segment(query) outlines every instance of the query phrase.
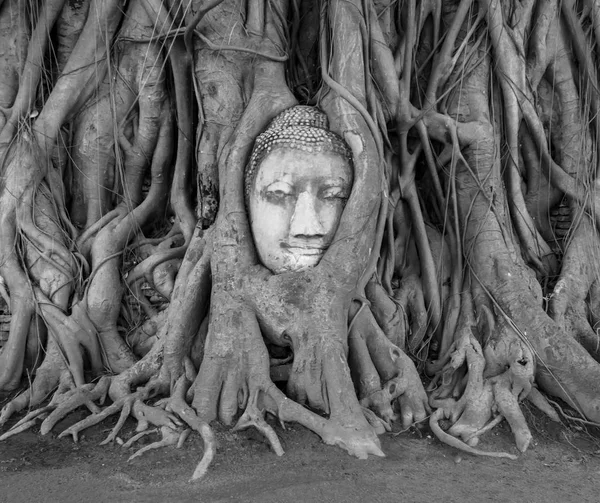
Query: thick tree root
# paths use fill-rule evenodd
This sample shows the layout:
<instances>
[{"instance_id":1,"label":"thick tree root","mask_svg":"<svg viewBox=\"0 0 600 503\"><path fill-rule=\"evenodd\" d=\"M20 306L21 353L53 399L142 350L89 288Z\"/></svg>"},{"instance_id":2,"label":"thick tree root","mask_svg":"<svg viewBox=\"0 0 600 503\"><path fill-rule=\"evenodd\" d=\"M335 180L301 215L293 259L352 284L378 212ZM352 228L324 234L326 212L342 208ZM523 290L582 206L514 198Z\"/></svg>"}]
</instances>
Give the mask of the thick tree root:
<instances>
[{"instance_id":1,"label":"thick tree root","mask_svg":"<svg viewBox=\"0 0 600 503\"><path fill-rule=\"evenodd\" d=\"M370 455L385 457L375 436L366 432L362 432L334 421L325 419L310 411L289 398L273 385L269 390L268 394L267 409L283 422L295 422L304 426L319 435L325 444L338 446L360 459L365 459Z\"/></svg>"},{"instance_id":2,"label":"thick tree root","mask_svg":"<svg viewBox=\"0 0 600 503\"><path fill-rule=\"evenodd\" d=\"M406 428L425 419L429 410L428 399L415 366L408 356L385 336L370 308L363 305L355 312L350 331L349 340L351 367L353 371L353 378L359 391L360 404L374 411L383 422L386 430L391 429L391 424L397 417L391 405L397 400L399 405L403 428Z\"/></svg>"}]
</instances>

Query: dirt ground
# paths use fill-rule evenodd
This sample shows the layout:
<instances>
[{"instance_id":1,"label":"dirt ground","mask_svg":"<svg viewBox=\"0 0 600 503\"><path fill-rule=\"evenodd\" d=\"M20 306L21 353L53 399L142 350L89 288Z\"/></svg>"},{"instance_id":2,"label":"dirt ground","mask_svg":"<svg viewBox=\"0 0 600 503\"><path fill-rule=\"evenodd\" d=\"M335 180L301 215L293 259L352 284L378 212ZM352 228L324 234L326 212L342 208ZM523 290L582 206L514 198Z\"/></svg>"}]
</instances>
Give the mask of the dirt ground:
<instances>
[{"instance_id":1,"label":"dirt ground","mask_svg":"<svg viewBox=\"0 0 600 503\"><path fill-rule=\"evenodd\" d=\"M545 502L600 502L600 442L584 431L567 430L547 421L534 418L538 423L530 449L516 461L473 457L456 451L433 438L427 428L381 437L386 458L354 459L338 448L324 445L319 438L304 428L292 425L285 430L276 427L287 454L279 459L257 434L251 431L234 433L220 426L215 427L219 445L218 454L206 478L200 482L190 483L189 478L201 456L202 444L197 435L191 436L180 450L172 447L150 452L128 464L130 453L118 445L98 446L116 421L116 417L86 431L77 445L68 439L57 439L57 433L87 414L82 411L73 414L57 425L56 431L42 438L35 429L0 443L0 502L189 502L356 502ZM480 447L487 450L505 450L516 453L508 427L502 424L483 438ZM132 422L126 425L120 438L127 439L133 434Z\"/></svg>"}]
</instances>

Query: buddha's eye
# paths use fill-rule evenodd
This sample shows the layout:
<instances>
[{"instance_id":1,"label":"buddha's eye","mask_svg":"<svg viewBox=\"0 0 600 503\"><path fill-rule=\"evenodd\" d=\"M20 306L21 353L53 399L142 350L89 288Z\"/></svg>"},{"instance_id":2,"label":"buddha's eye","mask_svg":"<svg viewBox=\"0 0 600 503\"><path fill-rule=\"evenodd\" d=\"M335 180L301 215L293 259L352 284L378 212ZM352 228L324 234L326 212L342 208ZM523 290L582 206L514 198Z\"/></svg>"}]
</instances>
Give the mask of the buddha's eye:
<instances>
[{"instance_id":1,"label":"buddha's eye","mask_svg":"<svg viewBox=\"0 0 600 503\"><path fill-rule=\"evenodd\" d=\"M267 187L264 193L267 198L274 201L282 201L289 197L293 195L293 188L289 184L280 182L276 182Z\"/></svg>"},{"instance_id":2,"label":"buddha's eye","mask_svg":"<svg viewBox=\"0 0 600 503\"><path fill-rule=\"evenodd\" d=\"M328 187L321 192L321 198L327 200L335 200L337 199L345 201L348 197L347 192L341 187Z\"/></svg>"},{"instance_id":3,"label":"buddha's eye","mask_svg":"<svg viewBox=\"0 0 600 503\"><path fill-rule=\"evenodd\" d=\"M268 196L282 199L290 195L292 194L285 192L287 191L279 190L270 190L266 192Z\"/></svg>"}]
</instances>

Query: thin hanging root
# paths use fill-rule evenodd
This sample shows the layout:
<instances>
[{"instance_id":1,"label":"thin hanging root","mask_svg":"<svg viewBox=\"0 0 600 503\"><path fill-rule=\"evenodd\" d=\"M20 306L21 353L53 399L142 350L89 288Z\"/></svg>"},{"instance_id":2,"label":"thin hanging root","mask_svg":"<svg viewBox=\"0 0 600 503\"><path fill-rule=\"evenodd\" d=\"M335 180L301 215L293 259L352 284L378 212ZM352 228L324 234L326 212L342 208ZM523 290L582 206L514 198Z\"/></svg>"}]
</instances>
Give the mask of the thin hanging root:
<instances>
[{"instance_id":1,"label":"thin hanging root","mask_svg":"<svg viewBox=\"0 0 600 503\"><path fill-rule=\"evenodd\" d=\"M439 420L444 418L444 409L437 409L430 417L429 426L439 440L457 449L474 455L498 458L505 458L513 460L518 459L518 456L503 452L488 452L479 450L468 445L462 441L443 431L439 424Z\"/></svg>"},{"instance_id":2,"label":"thin hanging root","mask_svg":"<svg viewBox=\"0 0 600 503\"><path fill-rule=\"evenodd\" d=\"M7 432L0 436L0 441L5 440L15 435L23 432L35 425L37 421L43 419L48 416L48 412L37 414L37 415L27 421L22 420L16 425Z\"/></svg>"},{"instance_id":3,"label":"thin hanging root","mask_svg":"<svg viewBox=\"0 0 600 503\"><path fill-rule=\"evenodd\" d=\"M149 450L156 449L172 445L176 445L179 446L181 437L183 436L185 432L178 431L166 426L160 427L160 431L162 434L162 438L160 441L154 442L140 449L128 458L128 462L130 462L134 459L140 456Z\"/></svg>"},{"instance_id":4,"label":"thin hanging root","mask_svg":"<svg viewBox=\"0 0 600 503\"><path fill-rule=\"evenodd\" d=\"M259 431L266 437L277 456L282 456L284 452L279 439L272 427L264 420L264 412L260 411L254 400L251 399L246 409L233 429L233 431L240 431L251 427L255 427Z\"/></svg>"}]
</instances>

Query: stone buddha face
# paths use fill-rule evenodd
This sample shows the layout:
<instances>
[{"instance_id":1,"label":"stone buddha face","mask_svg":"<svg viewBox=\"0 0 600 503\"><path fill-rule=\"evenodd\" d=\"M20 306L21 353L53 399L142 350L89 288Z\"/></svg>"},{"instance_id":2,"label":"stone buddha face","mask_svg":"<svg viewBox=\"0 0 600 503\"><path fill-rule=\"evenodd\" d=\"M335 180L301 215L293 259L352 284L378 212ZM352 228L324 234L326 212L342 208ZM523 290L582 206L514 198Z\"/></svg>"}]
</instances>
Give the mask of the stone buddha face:
<instances>
[{"instance_id":1,"label":"stone buddha face","mask_svg":"<svg viewBox=\"0 0 600 503\"><path fill-rule=\"evenodd\" d=\"M256 174L248 189L248 207L251 227L257 252L262 263L275 274L298 271L317 265L332 242L341 216L352 187L353 173L351 164L345 156L331 151L311 152L283 146L274 149L264 157L257 168Z\"/></svg>"}]
</instances>

